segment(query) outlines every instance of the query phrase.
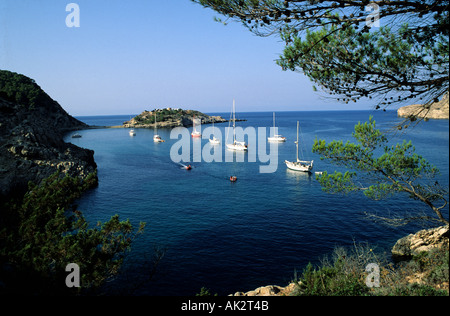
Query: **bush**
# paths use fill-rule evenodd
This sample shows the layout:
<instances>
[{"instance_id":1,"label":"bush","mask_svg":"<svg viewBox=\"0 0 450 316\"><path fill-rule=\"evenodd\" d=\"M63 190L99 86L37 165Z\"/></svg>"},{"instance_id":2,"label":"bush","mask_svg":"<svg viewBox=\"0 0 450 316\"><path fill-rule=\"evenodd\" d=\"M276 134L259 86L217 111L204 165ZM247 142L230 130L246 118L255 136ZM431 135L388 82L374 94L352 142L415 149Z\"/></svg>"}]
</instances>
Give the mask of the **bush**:
<instances>
[{"instance_id":1,"label":"bush","mask_svg":"<svg viewBox=\"0 0 450 316\"><path fill-rule=\"evenodd\" d=\"M356 257L349 256L344 248L337 248L334 253L331 262L327 257L322 261L322 265L316 269L312 264L308 264L301 277L300 281L300 285L297 291L296 295L331 296L355 296L368 295L370 290L365 283L365 277L363 274L365 267Z\"/></svg>"},{"instance_id":2,"label":"bush","mask_svg":"<svg viewBox=\"0 0 450 316\"><path fill-rule=\"evenodd\" d=\"M0 70L0 97L12 102L26 107L31 110L32 109L39 105L47 105L55 103L35 82L34 80L20 74L4 70Z\"/></svg>"},{"instance_id":3,"label":"bush","mask_svg":"<svg viewBox=\"0 0 450 316\"><path fill-rule=\"evenodd\" d=\"M419 254L410 261L395 265L385 256L376 255L368 245L355 245L351 253L343 248L336 248L331 258L325 257L317 268L309 263L298 281L295 277L295 281L300 285L292 295L311 296L388 296L448 296L449 268L449 257L448 246ZM365 270L368 263L376 263L380 270L380 287L369 288L365 283L368 274Z\"/></svg>"},{"instance_id":4,"label":"bush","mask_svg":"<svg viewBox=\"0 0 450 316\"><path fill-rule=\"evenodd\" d=\"M89 293L99 290L105 281L117 274L126 253L130 248L133 241L143 230L145 224L141 223L137 231L133 227L129 221L119 221L119 216L115 215L108 221L90 229L87 222L80 211L72 208L72 204L87 188L96 183L96 175L91 176L84 180L67 176L61 178L57 173L44 180L40 186L30 183L28 191L21 200L8 203L5 208L8 211L2 214L0 233L3 238L0 241L0 292L11 294L72 294ZM81 271L81 288L69 288L65 286L66 266L70 263L77 263Z\"/></svg>"}]
</instances>

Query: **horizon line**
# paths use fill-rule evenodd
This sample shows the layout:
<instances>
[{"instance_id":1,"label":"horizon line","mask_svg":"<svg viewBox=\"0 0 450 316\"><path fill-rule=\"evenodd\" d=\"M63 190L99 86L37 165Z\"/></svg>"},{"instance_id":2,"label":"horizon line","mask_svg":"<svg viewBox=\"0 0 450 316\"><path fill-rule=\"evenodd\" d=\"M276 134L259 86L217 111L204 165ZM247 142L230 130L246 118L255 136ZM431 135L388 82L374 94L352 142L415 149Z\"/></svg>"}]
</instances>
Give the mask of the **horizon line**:
<instances>
[{"instance_id":1,"label":"horizon line","mask_svg":"<svg viewBox=\"0 0 450 316\"><path fill-rule=\"evenodd\" d=\"M267 110L261 111L239 111L235 113L270 113L277 112L275 113L286 112L353 112L362 111L360 112L367 111L376 111L383 112L383 109L346 109L344 110L289 110L271 111ZM139 115L140 113L138 114L101 114L79 115L70 115L74 117L99 116L120 116ZM204 114L211 113L228 113L228 111L207 112L198 111L204 113ZM386 111L397 111L397 109L384 109ZM197 111L199 110L190 109L190 110ZM141 113L145 111L144 109Z\"/></svg>"}]
</instances>

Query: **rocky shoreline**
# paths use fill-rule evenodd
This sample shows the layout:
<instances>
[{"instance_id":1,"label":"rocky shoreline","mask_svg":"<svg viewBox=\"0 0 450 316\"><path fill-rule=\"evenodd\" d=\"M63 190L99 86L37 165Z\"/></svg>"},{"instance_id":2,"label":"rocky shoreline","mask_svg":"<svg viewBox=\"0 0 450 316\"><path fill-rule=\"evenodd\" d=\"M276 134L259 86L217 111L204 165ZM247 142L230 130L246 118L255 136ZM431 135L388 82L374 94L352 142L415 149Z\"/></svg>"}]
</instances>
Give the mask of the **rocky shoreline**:
<instances>
[{"instance_id":1,"label":"rocky shoreline","mask_svg":"<svg viewBox=\"0 0 450 316\"><path fill-rule=\"evenodd\" d=\"M445 225L439 227L421 230L414 234L411 234L398 240L392 248L391 253L394 259L399 260L406 260L410 259L414 256L418 255L422 252L426 252L443 247L448 250L449 244L449 225ZM276 285L272 285L262 286L254 290L243 292L238 291L233 294L229 294L228 296L290 296L295 295L296 288L301 284L301 280L299 283L292 282L284 287ZM410 283L417 282L417 278L411 278Z\"/></svg>"},{"instance_id":2,"label":"rocky shoreline","mask_svg":"<svg viewBox=\"0 0 450 316\"><path fill-rule=\"evenodd\" d=\"M263 286L251 291L245 292L237 292L233 294L227 295L230 296L291 296L296 289L298 285L297 283L293 282L291 283L285 287L274 285Z\"/></svg>"}]
</instances>

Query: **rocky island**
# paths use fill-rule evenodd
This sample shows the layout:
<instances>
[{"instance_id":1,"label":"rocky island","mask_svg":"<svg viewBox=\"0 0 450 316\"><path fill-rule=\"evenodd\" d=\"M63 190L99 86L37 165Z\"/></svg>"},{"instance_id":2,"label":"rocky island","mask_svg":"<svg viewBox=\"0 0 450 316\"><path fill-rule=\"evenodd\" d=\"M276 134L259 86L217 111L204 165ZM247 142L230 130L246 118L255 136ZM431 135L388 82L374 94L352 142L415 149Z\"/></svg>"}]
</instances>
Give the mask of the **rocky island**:
<instances>
[{"instance_id":1,"label":"rocky island","mask_svg":"<svg viewBox=\"0 0 450 316\"><path fill-rule=\"evenodd\" d=\"M42 180L57 172L62 174L84 178L95 172L97 167L93 157L95 153L91 150L81 148L69 143L64 142L63 138L64 134L70 131L88 128L86 124L72 117L55 101L39 87L34 80L23 75L8 71L0 70L0 200L23 194L27 189L29 180L38 185Z\"/></svg>"},{"instance_id":2,"label":"rocky island","mask_svg":"<svg viewBox=\"0 0 450 316\"><path fill-rule=\"evenodd\" d=\"M145 111L130 120L123 123L123 127L140 128L155 128L155 117L156 119L156 128L171 128L181 126L188 127L193 125L194 117L198 124L202 124L221 123L228 121L220 116L210 116L198 111L192 110L185 110L177 108L166 108L162 109L156 109L152 111Z\"/></svg>"}]
</instances>

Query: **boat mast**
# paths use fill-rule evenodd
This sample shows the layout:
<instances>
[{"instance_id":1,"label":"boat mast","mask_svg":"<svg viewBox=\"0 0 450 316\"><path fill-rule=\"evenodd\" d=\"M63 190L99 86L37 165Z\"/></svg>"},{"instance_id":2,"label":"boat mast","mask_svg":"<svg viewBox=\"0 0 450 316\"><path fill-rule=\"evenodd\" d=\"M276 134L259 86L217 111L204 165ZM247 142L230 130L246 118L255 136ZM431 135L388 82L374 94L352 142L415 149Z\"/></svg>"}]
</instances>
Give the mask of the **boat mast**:
<instances>
[{"instance_id":1,"label":"boat mast","mask_svg":"<svg viewBox=\"0 0 450 316\"><path fill-rule=\"evenodd\" d=\"M298 146L299 142L299 121L297 121L297 139L296 144L297 154L296 159L297 157L297 163L299 160L299 156L298 152L299 152L298 148L299 148Z\"/></svg>"},{"instance_id":2,"label":"boat mast","mask_svg":"<svg viewBox=\"0 0 450 316\"><path fill-rule=\"evenodd\" d=\"M275 112L273 112L273 119L274 129L275 127Z\"/></svg>"},{"instance_id":3,"label":"boat mast","mask_svg":"<svg viewBox=\"0 0 450 316\"><path fill-rule=\"evenodd\" d=\"M156 108L154 112L155 112L155 117L154 124L155 122L154 131L155 136L157 133L157 123L156 119L157 121L156 114Z\"/></svg>"},{"instance_id":4,"label":"boat mast","mask_svg":"<svg viewBox=\"0 0 450 316\"><path fill-rule=\"evenodd\" d=\"M237 143L236 142L235 127L235 101L233 98L233 144Z\"/></svg>"}]
</instances>

